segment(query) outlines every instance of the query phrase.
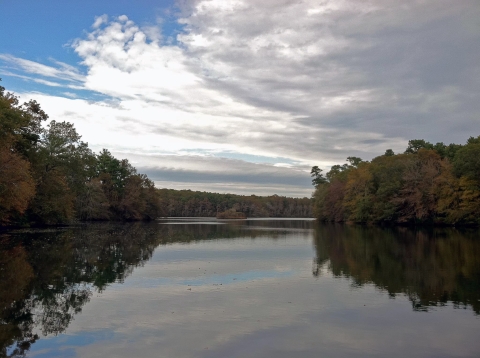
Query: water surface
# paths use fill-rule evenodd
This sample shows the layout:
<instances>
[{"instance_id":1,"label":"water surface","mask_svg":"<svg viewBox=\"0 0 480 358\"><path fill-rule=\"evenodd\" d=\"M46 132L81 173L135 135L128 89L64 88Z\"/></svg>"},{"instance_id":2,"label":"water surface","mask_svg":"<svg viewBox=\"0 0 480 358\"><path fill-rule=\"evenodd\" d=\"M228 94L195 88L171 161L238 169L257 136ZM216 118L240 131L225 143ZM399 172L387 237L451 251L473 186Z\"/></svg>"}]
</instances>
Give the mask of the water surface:
<instances>
[{"instance_id":1,"label":"water surface","mask_svg":"<svg viewBox=\"0 0 480 358\"><path fill-rule=\"evenodd\" d=\"M388 229L335 225L319 225L310 220L273 220L219 221L212 219L170 219L147 224L91 224L70 228L42 230L18 230L0 234L0 356L55 357L275 357L478 357L480 350L480 242L478 230L437 229L433 230Z\"/></svg>"}]
</instances>

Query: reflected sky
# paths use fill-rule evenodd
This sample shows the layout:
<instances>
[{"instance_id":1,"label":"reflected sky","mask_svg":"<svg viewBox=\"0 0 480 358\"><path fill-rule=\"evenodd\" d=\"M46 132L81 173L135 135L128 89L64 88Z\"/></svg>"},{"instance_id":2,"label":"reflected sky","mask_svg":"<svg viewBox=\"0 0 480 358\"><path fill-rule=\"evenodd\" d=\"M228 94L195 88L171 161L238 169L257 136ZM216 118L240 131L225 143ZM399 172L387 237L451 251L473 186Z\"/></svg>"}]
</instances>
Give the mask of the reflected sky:
<instances>
[{"instance_id":1,"label":"reflected sky","mask_svg":"<svg viewBox=\"0 0 480 358\"><path fill-rule=\"evenodd\" d=\"M395 299L376 283L373 275L361 284L355 281L355 262L350 262L355 254L318 260L327 248L338 243L347 251L348 242L323 240L323 234L332 232L319 230L314 222L308 222L305 226L285 221L266 221L257 233L250 225L228 225L202 227L174 225L168 228L164 225L152 226L153 233L158 233L163 241L156 246L150 259L142 262L124 279L110 283L104 290L94 290L90 299L70 323L63 334L43 336L33 344L27 355L31 357L300 357L406 357L477 357L480 350L478 338L480 319L470 308L454 309L451 301L442 306L434 306L425 312L412 309L412 303L408 296L399 292ZM181 241L181 237L190 237L182 230L191 230L190 234L204 239ZM341 266L344 274L340 275L335 271L340 262L348 262L351 266ZM230 230L232 237L222 230ZM327 250L331 256L336 252Z\"/></svg>"}]
</instances>

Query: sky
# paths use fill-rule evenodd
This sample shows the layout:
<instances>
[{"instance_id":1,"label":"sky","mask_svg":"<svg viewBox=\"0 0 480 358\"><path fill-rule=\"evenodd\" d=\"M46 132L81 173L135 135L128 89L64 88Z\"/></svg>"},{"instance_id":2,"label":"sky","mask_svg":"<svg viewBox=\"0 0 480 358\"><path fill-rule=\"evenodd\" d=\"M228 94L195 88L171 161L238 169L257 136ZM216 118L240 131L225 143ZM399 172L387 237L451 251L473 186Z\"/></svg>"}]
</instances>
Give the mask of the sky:
<instances>
[{"instance_id":1,"label":"sky","mask_svg":"<svg viewBox=\"0 0 480 358\"><path fill-rule=\"evenodd\" d=\"M309 171L315 164L327 171L333 164L343 164L348 155L370 160L389 149L403 153L410 139L424 139L434 143L465 143L468 137L480 135L480 3L476 0L449 1L439 0L330 0L253 0L91 1L32 0L12 1L0 0L0 78L4 87L20 96L21 100L36 99L53 120L71 122L94 152L107 147L117 158L127 158L141 173L145 173L161 188L187 189L227 193L309 197L313 191Z\"/></svg>"}]
</instances>

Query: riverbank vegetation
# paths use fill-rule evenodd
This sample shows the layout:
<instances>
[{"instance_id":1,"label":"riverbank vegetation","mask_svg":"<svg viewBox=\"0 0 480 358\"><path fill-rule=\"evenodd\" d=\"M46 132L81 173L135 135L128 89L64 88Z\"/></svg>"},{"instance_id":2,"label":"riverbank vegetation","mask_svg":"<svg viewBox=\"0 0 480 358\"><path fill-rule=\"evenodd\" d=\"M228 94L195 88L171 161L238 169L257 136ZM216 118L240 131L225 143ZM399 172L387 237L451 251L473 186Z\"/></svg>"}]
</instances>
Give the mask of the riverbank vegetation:
<instances>
[{"instance_id":1,"label":"riverbank vegetation","mask_svg":"<svg viewBox=\"0 0 480 358\"><path fill-rule=\"evenodd\" d=\"M234 209L230 209L223 212L218 213L216 217L218 219L246 219L246 215L244 213L240 212L238 212Z\"/></svg>"},{"instance_id":2,"label":"riverbank vegetation","mask_svg":"<svg viewBox=\"0 0 480 358\"><path fill-rule=\"evenodd\" d=\"M137 173L136 169L125 159L119 161L106 148L98 154L92 152L71 123L52 121L45 126L48 116L35 100L20 105L19 99L11 93L5 92L5 88L0 86L0 225L27 225L31 224L50 225L67 223L73 220L148 220L157 218L160 213L160 206L153 183L145 175Z\"/></svg>"},{"instance_id":3,"label":"riverbank vegetation","mask_svg":"<svg viewBox=\"0 0 480 358\"><path fill-rule=\"evenodd\" d=\"M223 194L186 190L158 189L161 204L166 216L175 217L215 217L220 213L230 210L243 214L247 217L260 217L309 218L313 217L312 203L312 199L308 198L292 198L275 195L269 196L260 196L252 195L248 196L231 194Z\"/></svg>"},{"instance_id":4,"label":"riverbank vegetation","mask_svg":"<svg viewBox=\"0 0 480 358\"><path fill-rule=\"evenodd\" d=\"M446 145L442 143L433 144L422 140L410 140L404 153L396 154L390 149L370 162L364 161L356 157L348 157L346 164L333 166L329 172L324 176L321 169L316 166L312 168L311 174L313 178L312 182L316 188L314 195L314 214L320 221L333 222L412 224L480 225L480 136L469 138L465 145L452 144Z\"/></svg>"}]
</instances>

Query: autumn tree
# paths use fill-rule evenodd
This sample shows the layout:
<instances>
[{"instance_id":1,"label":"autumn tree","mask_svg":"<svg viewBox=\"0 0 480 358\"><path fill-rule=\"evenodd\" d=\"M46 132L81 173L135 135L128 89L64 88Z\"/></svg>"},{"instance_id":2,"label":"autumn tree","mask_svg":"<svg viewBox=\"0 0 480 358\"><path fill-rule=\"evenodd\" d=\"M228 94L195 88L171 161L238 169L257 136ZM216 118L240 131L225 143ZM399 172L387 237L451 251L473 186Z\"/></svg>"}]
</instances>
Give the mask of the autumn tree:
<instances>
[{"instance_id":1,"label":"autumn tree","mask_svg":"<svg viewBox=\"0 0 480 358\"><path fill-rule=\"evenodd\" d=\"M400 205L399 221L403 222L414 221L431 221L435 219L437 204L439 197L439 187L441 179L447 169L439 154L432 150L422 149L419 150L415 156L405 158L405 169L403 175L403 183L398 200L401 204Z\"/></svg>"},{"instance_id":2,"label":"autumn tree","mask_svg":"<svg viewBox=\"0 0 480 358\"><path fill-rule=\"evenodd\" d=\"M35 193L35 186L31 171L31 166L29 160L32 156L38 140L42 122L48 117L34 100L20 105L18 97L5 91L5 87L0 86L0 225L10 223L12 216L23 215Z\"/></svg>"},{"instance_id":3,"label":"autumn tree","mask_svg":"<svg viewBox=\"0 0 480 358\"><path fill-rule=\"evenodd\" d=\"M7 147L0 147L0 225L9 223L12 217L18 214L23 214L26 210L35 193L35 184L30 171L30 163L19 155Z\"/></svg>"}]
</instances>

